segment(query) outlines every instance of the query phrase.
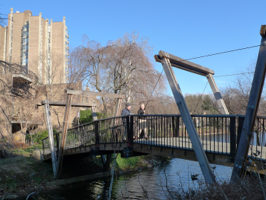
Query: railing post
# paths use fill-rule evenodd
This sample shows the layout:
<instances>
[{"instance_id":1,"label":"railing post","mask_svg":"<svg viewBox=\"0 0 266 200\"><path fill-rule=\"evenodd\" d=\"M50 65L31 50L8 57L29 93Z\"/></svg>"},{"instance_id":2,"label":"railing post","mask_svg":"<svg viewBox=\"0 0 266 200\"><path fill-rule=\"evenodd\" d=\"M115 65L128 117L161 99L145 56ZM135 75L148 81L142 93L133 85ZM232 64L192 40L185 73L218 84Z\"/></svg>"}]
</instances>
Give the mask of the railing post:
<instances>
[{"instance_id":1,"label":"railing post","mask_svg":"<svg viewBox=\"0 0 266 200\"><path fill-rule=\"evenodd\" d=\"M42 140L43 150L43 156L44 154L45 148L44 141L45 140Z\"/></svg>"},{"instance_id":2,"label":"railing post","mask_svg":"<svg viewBox=\"0 0 266 200\"><path fill-rule=\"evenodd\" d=\"M241 135L244 122L245 118L246 117L238 117L238 122L237 137L237 146L238 146L240 139Z\"/></svg>"},{"instance_id":3,"label":"railing post","mask_svg":"<svg viewBox=\"0 0 266 200\"><path fill-rule=\"evenodd\" d=\"M230 117L230 162L234 162L235 161L236 151L236 117Z\"/></svg>"},{"instance_id":4,"label":"railing post","mask_svg":"<svg viewBox=\"0 0 266 200\"><path fill-rule=\"evenodd\" d=\"M97 121L95 121L95 138L96 142L95 140L96 150L99 151L100 142L99 129L99 122Z\"/></svg>"},{"instance_id":5,"label":"railing post","mask_svg":"<svg viewBox=\"0 0 266 200\"><path fill-rule=\"evenodd\" d=\"M173 137L179 137L179 117L172 117L173 131Z\"/></svg>"},{"instance_id":6,"label":"railing post","mask_svg":"<svg viewBox=\"0 0 266 200\"><path fill-rule=\"evenodd\" d=\"M128 143L128 147L131 151L133 148L133 127L134 123L133 123L134 121L132 120L134 120L132 116L128 116L126 117L127 123L126 121L127 125L127 137Z\"/></svg>"},{"instance_id":7,"label":"railing post","mask_svg":"<svg viewBox=\"0 0 266 200\"><path fill-rule=\"evenodd\" d=\"M56 142L57 148L57 156L58 158L59 150L59 133L57 133L56 136L57 144Z\"/></svg>"}]
</instances>

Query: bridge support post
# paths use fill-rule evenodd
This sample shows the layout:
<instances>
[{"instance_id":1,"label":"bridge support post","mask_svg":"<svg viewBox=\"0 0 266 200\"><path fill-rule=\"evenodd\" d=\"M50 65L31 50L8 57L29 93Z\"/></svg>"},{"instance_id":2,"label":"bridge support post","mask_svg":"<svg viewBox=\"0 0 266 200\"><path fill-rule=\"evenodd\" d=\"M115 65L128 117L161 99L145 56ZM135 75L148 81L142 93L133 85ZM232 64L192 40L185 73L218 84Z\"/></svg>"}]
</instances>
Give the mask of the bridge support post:
<instances>
[{"instance_id":1,"label":"bridge support post","mask_svg":"<svg viewBox=\"0 0 266 200\"><path fill-rule=\"evenodd\" d=\"M185 124L195 153L202 171L205 179L206 183L211 184L216 182L215 177L212 170L210 166L206 155L199 138L195 127L192 120L190 113L188 109L180 88L173 71L169 58L164 57L164 54L159 56L163 57L162 64L167 78L173 93L176 102L180 112L183 120Z\"/></svg>"},{"instance_id":2,"label":"bridge support post","mask_svg":"<svg viewBox=\"0 0 266 200\"><path fill-rule=\"evenodd\" d=\"M52 164L54 175L54 179L56 176L56 168L57 160L55 151L55 147L54 140L52 124L50 108L48 99L44 101L45 105L45 111L46 121L48 133L49 139L49 143L51 155ZM43 153L44 155L44 152Z\"/></svg>"},{"instance_id":3,"label":"bridge support post","mask_svg":"<svg viewBox=\"0 0 266 200\"><path fill-rule=\"evenodd\" d=\"M245 162L247 158L249 147L250 141L252 134L256 117L263 88L265 78L266 66L266 25L262 25L260 30L260 34L262 38L261 40L261 44L259 52L254 75L248 103L246 114L238 147L237 151L236 158L233 169L231 178L231 182L235 182L239 181L242 177L244 173L245 169Z\"/></svg>"},{"instance_id":4,"label":"bridge support post","mask_svg":"<svg viewBox=\"0 0 266 200\"><path fill-rule=\"evenodd\" d=\"M220 92L212 75L212 74L209 73L206 77L210 85L213 92L213 93L218 105L220 113L223 114L229 114L228 110L225 104Z\"/></svg>"},{"instance_id":5,"label":"bridge support post","mask_svg":"<svg viewBox=\"0 0 266 200\"><path fill-rule=\"evenodd\" d=\"M60 178L59 177L61 173L61 170L62 166L64 153L67 136L68 122L70 114L71 107L73 96L72 94L67 94L67 99L65 112L63 124L63 128L62 135L60 141L61 142L60 147L58 159L57 168L56 178Z\"/></svg>"},{"instance_id":6,"label":"bridge support post","mask_svg":"<svg viewBox=\"0 0 266 200\"><path fill-rule=\"evenodd\" d=\"M114 114L114 117L116 117L120 115L119 113L120 113L121 108L122 98L117 98L116 106ZM117 119L114 119L113 124L114 127L117 123Z\"/></svg>"},{"instance_id":7,"label":"bridge support post","mask_svg":"<svg viewBox=\"0 0 266 200\"><path fill-rule=\"evenodd\" d=\"M93 121L97 120L96 107L95 99L92 100L92 105L91 109L92 113Z\"/></svg>"},{"instance_id":8,"label":"bridge support post","mask_svg":"<svg viewBox=\"0 0 266 200\"><path fill-rule=\"evenodd\" d=\"M103 165L104 171L109 171L110 170L110 166L111 158L112 154L106 154L108 155L104 156L101 157Z\"/></svg>"}]
</instances>

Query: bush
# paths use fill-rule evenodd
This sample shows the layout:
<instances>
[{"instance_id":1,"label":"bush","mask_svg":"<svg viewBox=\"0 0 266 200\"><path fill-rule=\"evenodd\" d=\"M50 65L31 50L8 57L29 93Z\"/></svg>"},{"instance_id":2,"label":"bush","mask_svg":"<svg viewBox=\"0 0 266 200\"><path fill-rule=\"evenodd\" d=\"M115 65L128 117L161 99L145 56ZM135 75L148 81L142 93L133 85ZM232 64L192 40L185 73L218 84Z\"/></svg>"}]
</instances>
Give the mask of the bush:
<instances>
[{"instance_id":1,"label":"bush","mask_svg":"<svg viewBox=\"0 0 266 200\"><path fill-rule=\"evenodd\" d=\"M32 136L32 137L28 134L27 133L26 139L27 141L35 143L41 144L43 139L47 137L48 137L48 130L44 130L46 131L41 131L33 135ZM55 129L53 129L53 133L55 133L58 131ZM32 142L31 140L32 139Z\"/></svg>"},{"instance_id":2,"label":"bush","mask_svg":"<svg viewBox=\"0 0 266 200\"><path fill-rule=\"evenodd\" d=\"M80 111L80 121L82 124L86 123L91 122L93 121L92 112L91 110L82 110L84 111ZM96 112L97 117L98 119L105 118L105 114L104 113Z\"/></svg>"}]
</instances>

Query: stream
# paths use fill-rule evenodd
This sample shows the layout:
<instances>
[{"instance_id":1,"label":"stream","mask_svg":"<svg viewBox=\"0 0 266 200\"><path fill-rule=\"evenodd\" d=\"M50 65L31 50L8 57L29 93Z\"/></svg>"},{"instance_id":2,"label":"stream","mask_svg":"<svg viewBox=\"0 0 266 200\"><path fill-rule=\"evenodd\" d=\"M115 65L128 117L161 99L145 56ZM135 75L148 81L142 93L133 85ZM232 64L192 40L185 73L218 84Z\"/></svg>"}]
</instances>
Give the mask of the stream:
<instances>
[{"instance_id":1,"label":"stream","mask_svg":"<svg viewBox=\"0 0 266 200\"><path fill-rule=\"evenodd\" d=\"M167 163L164 163L155 167L141 170L141 169L137 172L128 173L120 176L115 176L112 189L112 199L145 199L142 187L146 190L150 199L159 199L166 200L168 195L166 185L166 178L167 180L168 189L175 190L182 190L194 189L199 186L198 183L204 180L201 170L197 162L174 158ZM68 199L73 200L77 199L81 200L90 199L107 199L108 197L110 182L110 177L103 179L72 184L63 186L59 189L52 191L45 191L37 194L38 198L47 200L50 199L56 200L57 199ZM229 181L232 172L232 168L223 166L216 165L215 175L220 182ZM198 181L191 181L191 174L199 174Z\"/></svg>"}]
</instances>

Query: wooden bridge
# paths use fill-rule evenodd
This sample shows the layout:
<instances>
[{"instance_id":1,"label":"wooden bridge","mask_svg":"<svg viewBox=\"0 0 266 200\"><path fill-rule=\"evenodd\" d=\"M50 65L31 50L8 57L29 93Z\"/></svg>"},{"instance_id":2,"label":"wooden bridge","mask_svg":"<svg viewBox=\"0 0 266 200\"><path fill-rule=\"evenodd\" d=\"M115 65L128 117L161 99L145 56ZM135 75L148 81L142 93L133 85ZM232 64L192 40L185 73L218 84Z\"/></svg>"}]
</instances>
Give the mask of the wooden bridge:
<instances>
[{"instance_id":1,"label":"wooden bridge","mask_svg":"<svg viewBox=\"0 0 266 200\"><path fill-rule=\"evenodd\" d=\"M127 121L127 125L123 124L122 117L116 117L98 120L75 127L67 130L67 136L63 155L68 156L72 155L79 156L84 156L107 155L106 159L103 163L106 170L109 168L111 156L114 152L121 153L122 157L129 157L143 155L158 155L193 160L197 161L187 130L180 115L149 115L143 116L133 115L125 117ZM198 133L200 140L210 163L229 166L233 166L240 136L245 116L235 115L191 115L193 121ZM266 161L266 146L265 148L266 135L264 128L266 117L257 117L256 122L256 126L253 139L251 142L248 155L254 160L262 162ZM43 160L51 159L48 137L43 140ZM55 150L58 156L59 150L59 139L63 133L59 132L54 134ZM146 127L149 139L144 138L134 139L135 135ZM127 141L123 141L126 126ZM136 123L131 123L133 121Z\"/></svg>"}]
</instances>

